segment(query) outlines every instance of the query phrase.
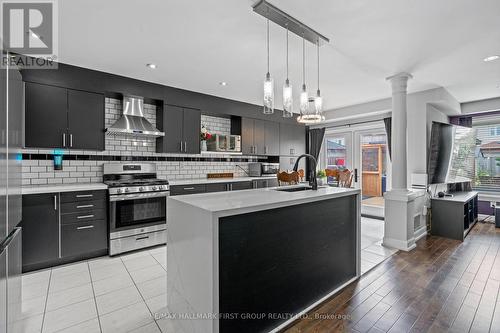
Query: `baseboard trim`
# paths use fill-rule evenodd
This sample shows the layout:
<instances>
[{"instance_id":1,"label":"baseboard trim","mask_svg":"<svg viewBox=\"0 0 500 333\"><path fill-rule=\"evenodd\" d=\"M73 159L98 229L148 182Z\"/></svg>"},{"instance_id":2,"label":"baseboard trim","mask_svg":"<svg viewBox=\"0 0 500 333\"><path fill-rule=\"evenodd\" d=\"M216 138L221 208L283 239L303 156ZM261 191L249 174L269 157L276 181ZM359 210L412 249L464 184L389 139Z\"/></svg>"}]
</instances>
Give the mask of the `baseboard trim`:
<instances>
[{"instance_id":1,"label":"baseboard trim","mask_svg":"<svg viewBox=\"0 0 500 333\"><path fill-rule=\"evenodd\" d=\"M416 230L415 229L414 236L415 242L426 236L427 236L427 226L423 226Z\"/></svg>"},{"instance_id":2,"label":"baseboard trim","mask_svg":"<svg viewBox=\"0 0 500 333\"><path fill-rule=\"evenodd\" d=\"M408 252L416 248L415 239L413 238L407 241L406 241L395 239L388 238L384 237L383 240L383 245L401 250Z\"/></svg>"}]
</instances>

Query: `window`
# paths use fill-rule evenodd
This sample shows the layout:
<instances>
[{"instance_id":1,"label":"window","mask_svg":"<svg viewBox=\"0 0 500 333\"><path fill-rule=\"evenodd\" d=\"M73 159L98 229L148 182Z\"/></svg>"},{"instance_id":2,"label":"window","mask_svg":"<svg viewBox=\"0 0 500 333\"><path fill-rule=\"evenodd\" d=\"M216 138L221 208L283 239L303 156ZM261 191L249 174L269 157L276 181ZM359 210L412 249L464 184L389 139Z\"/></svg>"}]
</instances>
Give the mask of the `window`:
<instances>
[{"instance_id":1,"label":"window","mask_svg":"<svg viewBox=\"0 0 500 333\"><path fill-rule=\"evenodd\" d=\"M346 141L344 137L329 137L325 139L326 153L326 169L344 168L346 165L347 152L346 151Z\"/></svg>"},{"instance_id":2,"label":"window","mask_svg":"<svg viewBox=\"0 0 500 333\"><path fill-rule=\"evenodd\" d=\"M475 178L473 184L474 188L478 190L491 191L500 191L500 115L489 115L487 116L479 116L473 117L472 123L472 127L476 129L477 133L475 160Z\"/></svg>"}]
</instances>

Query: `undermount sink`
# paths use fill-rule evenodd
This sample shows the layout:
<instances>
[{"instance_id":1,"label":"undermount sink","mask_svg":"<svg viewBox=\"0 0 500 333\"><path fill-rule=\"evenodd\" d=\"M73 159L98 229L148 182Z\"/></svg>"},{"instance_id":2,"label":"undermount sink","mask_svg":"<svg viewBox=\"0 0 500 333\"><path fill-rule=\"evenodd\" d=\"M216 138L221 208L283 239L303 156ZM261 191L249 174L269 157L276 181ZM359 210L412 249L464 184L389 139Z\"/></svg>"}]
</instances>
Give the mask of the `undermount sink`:
<instances>
[{"instance_id":1,"label":"undermount sink","mask_svg":"<svg viewBox=\"0 0 500 333\"><path fill-rule=\"evenodd\" d=\"M289 187L277 188L274 190L278 191L293 192L295 192L308 190L312 190L312 187L306 186L300 186L296 187Z\"/></svg>"}]
</instances>

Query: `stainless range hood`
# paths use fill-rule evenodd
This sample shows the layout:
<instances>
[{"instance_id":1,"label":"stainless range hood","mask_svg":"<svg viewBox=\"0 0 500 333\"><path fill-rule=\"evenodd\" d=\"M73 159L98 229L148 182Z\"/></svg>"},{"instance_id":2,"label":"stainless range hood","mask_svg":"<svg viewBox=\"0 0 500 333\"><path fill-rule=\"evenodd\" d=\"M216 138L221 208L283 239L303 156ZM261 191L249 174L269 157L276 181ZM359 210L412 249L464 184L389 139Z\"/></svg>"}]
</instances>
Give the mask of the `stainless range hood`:
<instances>
[{"instance_id":1,"label":"stainless range hood","mask_svg":"<svg viewBox=\"0 0 500 333\"><path fill-rule=\"evenodd\" d=\"M160 131L156 128L144 117L143 110L143 106L144 102L142 97L130 96L124 96L123 101L123 113L120 119L119 119L110 127L105 130L108 135L115 135L120 134L125 135L147 137L158 137L163 136L166 134Z\"/></svg>"}]
</instances>

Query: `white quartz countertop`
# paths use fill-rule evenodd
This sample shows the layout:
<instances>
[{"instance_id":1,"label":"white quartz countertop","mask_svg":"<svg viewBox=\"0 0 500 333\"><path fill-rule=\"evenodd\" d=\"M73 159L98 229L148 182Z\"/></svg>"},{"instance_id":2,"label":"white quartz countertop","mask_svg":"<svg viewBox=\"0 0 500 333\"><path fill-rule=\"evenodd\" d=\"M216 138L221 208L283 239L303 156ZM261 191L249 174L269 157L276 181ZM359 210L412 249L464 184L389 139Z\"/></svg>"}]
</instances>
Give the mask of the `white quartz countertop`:
<instances>
[{"instance_id":1,"label":"white quartz countertop","mask_svg":"<svg viewBox=\"0 0 500 333\"><path fill-rule=\"evenodd\" d=\"M269 175L271 176L251 177L246 177L224 178L210 178L212 179L205 178L195 179L175 180L169 181L169 185L175 186L178 185L191 185L198 184L219 183L240 182L257 180L266 179L276 179L277 175Z\"/></svg>"},{"instance_id":2,"label":"white quartz countertop","mask_svg":"<svg viewBox=\"0 0 500 333\"><path fill-rule=\"evenodd\" d=\"M80 183L76 184L64 184L44 185L40 185L22 186L22 195L29 194L53 193L60 192L83 191L92 190L104 190L108 188L106 184L100 183Z\"/></svg>"},{"instance_id":3,"label":"white quartz countertop","mask_svg":"<svg viewBox=\"0 0 500 333\"><path fill-rule=\"evenodd\" d=\"M230 215L234 213L239 213L269 209L309 202L359 194L360 189L330 187L320 187L317 191L309 190L293 192L277 191L277 187L269 188L224 192L206 193L169 197L168 201L178 201L196 208L215 213L224 213L221 215Z\"/></svg>"},{"instance_id":4,"label":"white quartz countertop","mask_svg":"<svg viewBox=\"0 0 500 333\"><path fill-rule=\"evenodd\" d=\"M459 202L464 203L468 201L478 194L478 192L476 191L468 191L466 192L452 192L451 195L453 196L447 196L440 198L436 196L431 199L435 200L446 201Z\"/></svg>"}]
</instances>

